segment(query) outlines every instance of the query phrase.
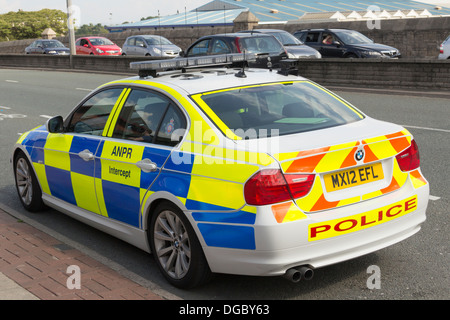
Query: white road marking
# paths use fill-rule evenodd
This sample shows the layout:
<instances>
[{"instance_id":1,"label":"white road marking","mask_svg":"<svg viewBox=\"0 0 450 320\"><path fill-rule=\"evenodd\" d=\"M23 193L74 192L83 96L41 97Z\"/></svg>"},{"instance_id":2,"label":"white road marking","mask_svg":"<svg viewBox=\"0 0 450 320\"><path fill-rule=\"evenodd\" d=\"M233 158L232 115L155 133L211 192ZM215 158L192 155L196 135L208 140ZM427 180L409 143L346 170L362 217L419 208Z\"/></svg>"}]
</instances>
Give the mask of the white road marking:
<instances>
[{"instance_id":1,"label":"white road marking","mask_svg":"<svg viewBox=\"0 0 450 320\"><path fill-rule=\"evenodd\" d=\"M429 198L429 200L435 201L440 199L440 197L430 195Z\"/></svg>"},{"instance_id":2,"label":"white road marking","mask_svg":"<svg viewBox=\"0 0 450 320\"><path fill-rule=\"evenodd\" d=\"M11 108L4 106L0 106L0 110L4 109L5 110L10 110Z\"/></svg>"},{"instance_id":3,"label":"white road marking","mask_svg":"<svg viewBox=\"0 0 450 320\"><path fill-rule=\"evenodd\" d=\"M40 117L48 119L53 118L53 116L45 115L40 115Z\"/></svg>"},{"instance_id":4,"label":"white road marking","mask_svg":"<svg viewBox=\"0 0 450 320\"><path fill-rule=\"evenodd\" d=\"M5 80L6 82L13 83L17 83L20 81L12 80Z\"/></svg>"},{"instance_id":5,"label":"white road marking","mask_svg":"<svg viewBox=\"0 0 450 320\"><path fill-rule=\"evenodd\" d=\"M93 89L81 88L76 88L76 90L84 91L88 91L91 92L92 90Z\"/></svg>"},{"instance_id":6,"label":"white road marking","mask_svg":"<svg viewBox=\"0 0 450 320\"><path fill-rule=\"evenodd\" d=\"M437 131L450 133L450 130L444 129L430 128L426 127L414 126L407 125L403 125L404 127L418 129L426 130Z\"/></svg>"}]
</instances>

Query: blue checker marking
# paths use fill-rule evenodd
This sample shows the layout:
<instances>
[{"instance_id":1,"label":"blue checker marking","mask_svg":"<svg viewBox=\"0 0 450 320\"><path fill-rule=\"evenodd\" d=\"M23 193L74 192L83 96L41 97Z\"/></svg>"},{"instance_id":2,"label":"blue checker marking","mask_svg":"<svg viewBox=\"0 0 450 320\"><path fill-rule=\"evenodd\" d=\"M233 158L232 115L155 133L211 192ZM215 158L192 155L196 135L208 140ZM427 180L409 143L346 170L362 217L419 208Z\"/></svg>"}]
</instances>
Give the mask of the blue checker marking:
<instances>
[{"instance_id":1,"label":"blue checker marking","mask_svg":"<svg viewBox=\"0 0 450 320\"><path fill-rule=\"evenodd\" d=\"M31 161L37 163L40 161L42 162L40 163L45 163L44 150L45 149L39 148L33 148L27 147L27 149L30 155Z\"/></svg>"},{"instance_id":2,"label":"blue checker marking","mask_svg":"<svg viewBox=\"0 0 450 320\"><path fill-rule=\"evenodd\" d=\"M71 147L69 152L77 154L82 151L87 149L93 153L94 154L96 153L100 140L98 139L74 136L72 142Z\"/></svg>"},{"instance_id":3,"label":"blue checker marking","mask_svg":"<svg viewBox=\"0 0 450 320\"><path fill-rule=\"evenodd\" d=\"M140 189L138 188L107 181L102 181L104 199L108 215L111 218L131 225L139 228L140 204Z\"/></svg>"},{"instance_id":4,"label":"blue checker marking","mask_svg":"<svg viewBox=\"0 0 450 320\"><path fill-rule=\"evenodd\" d=\"M70 172L62 169L46 166L46 174L51 193L51 195L74 205L77 205L73 190L71 179Z\"/></svg>"},{"instance_id":5,"label":"blue checker marking","mask_svg":"<svg viewBox=\"0 0 450 320\"><path fill-rule=\"evenodd\" d=\"M164 167L166 169L188 173L191 173L195 158L195 155L192 154L179 151L173 151L166 163Z\"/></svg>"},{"instance_id":6,"label":"blue checker marking","mask_svg":"<svg viewBox=\"0 0 450 320\"><path fill-rule=\"evenodd\" d=\"M23 145L28 146L32 146L36 148L43 148L45 145L48 134L47 132L43 131L37 131L37 130L29 133L25 138L22 143Z\"/></svg>"},{"instance_id":7,"label":"blue checker marking","mask_svg":"<svg viewBox=\"0 0 450 320\"><path fill-rule=\"evenodd\" d=\"M232 211L233 209L210 204L187 199L186 202L186 208L191 211L194 211L192 215L195 221L201 221L211 222L228 223L232 223L247 224L254 225L256 218L256 214L248 212L243 211L231 212L207 212L210 211ZM206 211L204 212L194 212L196 211Z\"/></svg>"},{"instance_id":8,"label":"blue checker marking","mask_svg":"<svg viewBox=\"0 0 450 320\"><path fill-rule=\"evenodd\" d=\"M253 227L212 224L200 223L199 222L198 227L205 241L208 246L230 248L239 249L256 250L254 230Z\"/></svg>"},{"instance_id":9,"label":"blue checker marking","mask_svg":"<svg viewBox=\"0 0 450 320\"><path fill-rule=\"evenodd\" d=\"M158 178L151 187L151 191L157 192L158 191L165 191L169 192L178 197L186 198L188 194L190 184L191 176L187 174L181 174L163 170Z\"/></svg>"}]
</instances>

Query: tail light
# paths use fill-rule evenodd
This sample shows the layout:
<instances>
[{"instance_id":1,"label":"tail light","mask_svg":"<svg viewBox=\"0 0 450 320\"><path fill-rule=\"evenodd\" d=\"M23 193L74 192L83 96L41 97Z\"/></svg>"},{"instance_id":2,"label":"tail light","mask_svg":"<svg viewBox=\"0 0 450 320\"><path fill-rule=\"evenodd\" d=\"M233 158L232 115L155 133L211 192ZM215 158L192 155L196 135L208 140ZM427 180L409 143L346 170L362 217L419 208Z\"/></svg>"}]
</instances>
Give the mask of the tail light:
<instances>
[{"instance_id":1,"label":"tail light","mask_svg":"<svg viewBox=\"0 0 450 320\"><path fill-rule=\"evenodd\" d=\"M295 174L284 175L279 169L267 169L257 173L251 178L247 182L244 187L244 194L247 204L254 205L266 205L290 200L302 197L310 191L314 180L314 175L299 175Z\"/></svg>"},{"instance_id":2,"label":"tail light","mask_svg":"<svg viewBox=\"0 0 450 320\"><path fill-rule=\"evenodd\" d=\"M415 140L412 140L410 146L402 152L396 156L397 161L401 170L404 171L411 171L418 168L420 165L420 161L419 150Z\"/></svg>"},{"instance_id":3,"label":"tail light","mask_svg":"<svg viewBox=\"0 0 450 320\"><path fill-rule=\"evenodd\" d=\"M441 44L440 47L440 53L443 54L444 52L443 44Z\"/></svg>"}]
</instances>

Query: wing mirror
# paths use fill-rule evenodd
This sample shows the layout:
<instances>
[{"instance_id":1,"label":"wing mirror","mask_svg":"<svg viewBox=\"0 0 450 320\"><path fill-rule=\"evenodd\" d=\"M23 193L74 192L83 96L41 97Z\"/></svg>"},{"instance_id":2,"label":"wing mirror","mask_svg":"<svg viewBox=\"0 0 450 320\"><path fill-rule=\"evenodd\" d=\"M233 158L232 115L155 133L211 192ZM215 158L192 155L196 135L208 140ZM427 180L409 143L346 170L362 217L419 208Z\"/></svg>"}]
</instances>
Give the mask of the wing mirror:
<instances>
[{"instance_id":1,"label":"wing mirror","mask_svg":"<svg viewBox=\"0 0 450 320\"><path fill-rule=\"evenodd\" d=\"M62 116L56 116L54 117L49 119L46 124L46 128L49 133L63 133L64 123Z\"/></svg>"}]
</instances>

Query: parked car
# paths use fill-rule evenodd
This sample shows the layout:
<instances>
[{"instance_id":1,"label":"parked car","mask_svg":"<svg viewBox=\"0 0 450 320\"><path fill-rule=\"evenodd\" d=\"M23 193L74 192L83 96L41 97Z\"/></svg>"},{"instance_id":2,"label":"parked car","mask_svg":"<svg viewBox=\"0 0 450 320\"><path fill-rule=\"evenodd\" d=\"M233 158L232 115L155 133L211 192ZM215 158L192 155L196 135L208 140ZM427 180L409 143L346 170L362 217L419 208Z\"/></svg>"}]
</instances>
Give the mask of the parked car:
<instances>
[{"instance_id":1,"label":"parked car","mask_svg":"<svg viewBox=\"0 0 450 320\"><path fill-rule=\"evenodd\" d=\"M202 37L192 44L182 55L186 57L190 57L210 55L215 55L233 53L244 53L244 52L257 54L259 57L256 62L251 62L249 67L267 68L271 64L273 67L277 67L280 61L287 58L288 56L286 51L279 41L276 40L273 36L259 33L232 33L228 34L222 34L210 35ZM269 59L270 57L270 63L268 66Z\"/></svg>"},{"instance_id":2,"label":"parked car","mask_svg":"<svg viewBox=\"0 0 450 320\"><path fill-rule=\"evenodd\" d=\"M318 50L322 55L322 57L339 58L400 58L401 54L398 49L386 45L375 43L364 35L354 30L340 29L309 29L294 32L294 36L308 45Z\"/></svg>"},{"instance_id":3,"label":"parked car","mask_svg":"<svg viewBox=\"0 0 450 320\"><path fill-rule=\"evenodd\" d=\"M179 53L183 50L164 37L155 35L137 35L135 36L131 36L127 38L122 48L122 55L154 56L161 57L169 57L174 58L179 56Z\"/></svg>"},{"instance_id":4,"label":"parked car","mask_svg":"<svg viewBox=\"0 0 450 320\"><path fill-rule=\"evenodd\" d=\"M275 37L284 47L287 53L289 58L295 58L293 59L304 58L321 58L321 54L315 49L311 47L306 45L301 41L288 32L283 30L271 29L258 29L254 30L241 31L238 33L260 33L269 34Z\"/></svg>"},{"instance_id":5,"label":"parked car","mask_svg":"<svg viewBox=\"0 0 450 320\"><path fill-rule=\"evenodd\" d=\"M51 39L40 39L36 40L24 49L26 54L40 54L61 55L70 54L70 49L64 46L64 44L57 40Z\"/></svg>"},{"instance_id":6,"label":"parked car","mask_svg":"<svg viewBox=\"0 0 450 320\"><path fill-rule=\"evenodd\" d=\"M438 57L438 59L450 59L450 35L449 35L446 40L444 40L442 44L440 46L440 53Z\"/></svg>"},{"instance_id":7,"label":"parked car","mask_svg":"<svg viewBox=\"0 0 450 320\"><path fill-rule=\"evenodd\" d=\"M104 37L83 37L76 40L76 53L81 55L85 54L86 55L122 55L122 49L110 40Z\"/></svg>"}]
</instances>

